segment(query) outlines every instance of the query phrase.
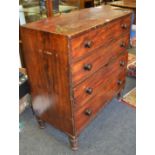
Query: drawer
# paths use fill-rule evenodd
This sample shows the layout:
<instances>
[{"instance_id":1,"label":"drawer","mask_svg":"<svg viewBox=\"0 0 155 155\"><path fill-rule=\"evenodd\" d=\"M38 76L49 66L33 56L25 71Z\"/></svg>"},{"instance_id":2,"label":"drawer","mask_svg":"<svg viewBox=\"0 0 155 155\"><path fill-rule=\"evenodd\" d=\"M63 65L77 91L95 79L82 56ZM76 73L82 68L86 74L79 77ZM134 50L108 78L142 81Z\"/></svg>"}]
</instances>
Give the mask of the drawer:
<instances>
[{"instance_id":1,"label":"drawer","mask_svg":"<svg viewBox=\"0 0 155 155\"><path fill-rule=\"evenodd\" d=\"M119 19L116 20L112 22L108 23L105 25L101 27L99 27L90 31L80 35L81 36L76 37L71 40L71 57L75 60L89 53L93 50L100 46L108 44L110 41L116 39L116 38L121 36L122 34L128 32L128 34L130 30L131 16L126 16L126 17Z\"/></svg>"},{"instance_id":2,"label":"drawer","mask_svg":"<svg viewBox=\"0 0 155 155\"><path fill-rule=\"evenodd\" d=\"M106 83L109 78L109 77L114 76L112 77L117 77L119 73L123 71L126 72L127 59L127 55L128 56L126 51L123 52L125 53L120 53L122 54L118 57L114 57L104 66L99 70L96 72L91 76L85 80L73 89L74 93L74 100L77 107L80 106L84 105L89 99L94 97L96 94L100 93L100 87L103 87Z\"/></svg>"},{"instance_id":3,"label":"drawer","mask_svg":"<svg viewBox=\"0 0 155 155\"><path fill-rule=\"evenodd\" d=\"M73 63L71 68L73 80L72 79L74 87L75 86L89 76L103 66L107 63L110 59L111 58L118 55L123 51L124 51L127 46L128 48L129 42L129 35L130 35L129 33L123 36L123 37L116 40L112 42L111 43L111 44L106 47L102 46L94 51L93 53L86 57L81 60L74 63Z\"/></svg>"},{"instance_id":4,"label":"drawer","mask_svg":"<svg viewBox=\"0 0 155 155\"><path fill-rule=\"evenodd\" d=\"M119 91L124 87L125 79L125 72L123 72L119 74L121 75L115 76L117 77L112 76L109 78L106 85L100 89L100 92L94 97L87 102L88 103L79 108L76 108L75 113L75 126L77 133L80 133L83 128L90 123L92 119L94 119L97 114L108 102L112 100L112 98L116 96ZM122 81L121 83L119 82Z\"/></svg>"},{"instance_id":5,"label":"drawer","mask_svg":"<svg viewBox=\"0 0 155 155\"><path fill-rule=\"evenodd\" d=\"M118 21L116 19L115 21L108 25L108 29L112 30L110 34L110 36L114 37L112 38L117 38L118 37L122 34L126 32L130 32L131 26L131 16L129 16L124 18L123 18Z\"/></svg>"}]
</instances>

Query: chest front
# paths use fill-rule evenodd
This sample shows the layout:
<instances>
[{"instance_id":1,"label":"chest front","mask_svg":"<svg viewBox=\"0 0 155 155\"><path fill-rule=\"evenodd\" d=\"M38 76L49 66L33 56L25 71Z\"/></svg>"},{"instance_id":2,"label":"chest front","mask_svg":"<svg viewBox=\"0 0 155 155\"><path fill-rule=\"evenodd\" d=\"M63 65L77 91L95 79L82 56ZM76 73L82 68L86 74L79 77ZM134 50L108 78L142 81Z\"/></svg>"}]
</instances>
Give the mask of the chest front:
<instances>
[{"instance_id":1,"label":"chest front","mask_svg":"<svg viewBox=\"0 0 155 155\"><path fill-rule=\"evenodd\" d=\"M92 10L87 9L82 11L76 12L72 14L66 15L63 17L57 17L40 22L24 26L21 29L22 34L23 50L24 57L27 69L33 102L32 104L34 112L40 126L43 127L45 121L68 135L73 150L77 150L77 138L85 127L90 123L112 98L120 94L125 85L126 69L127 65L128 53L126 49L129 45L131 18L131 12L125 13L120 13L119 17L118 17L112 16L110 22L102 23L100 18L90 25L83 25L78 24L81 29L77 28L69 27L70 23L68 20L73 14L77 22L79 17L83 17L89 21L88 14L91 14ZM94 10L99 12L98 18L106 15L100 11ZM87 16L81 14L87 12ZM64 24L69 24L66 26L59 26ZM110 11L108 7L102 6Z\"/></svg>"}]
</instances>

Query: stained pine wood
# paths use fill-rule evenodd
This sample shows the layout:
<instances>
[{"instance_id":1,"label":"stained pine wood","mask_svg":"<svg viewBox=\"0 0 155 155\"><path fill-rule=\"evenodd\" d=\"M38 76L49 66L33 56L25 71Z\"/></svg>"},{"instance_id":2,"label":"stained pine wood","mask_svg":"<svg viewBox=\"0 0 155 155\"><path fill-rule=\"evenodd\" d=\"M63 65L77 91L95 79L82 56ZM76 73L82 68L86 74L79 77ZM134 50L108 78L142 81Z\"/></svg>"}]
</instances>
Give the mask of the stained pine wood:
<instances>
[{"instance_id":1,"label":"stained pine wood","mask_svg":"<svg viewBox=\"0 0 155 155\"><path fill-rule=\"evenodd\" d=\"M24 25L21 28L21 34L23 53L31 89L32 100L32 104L35 115L41 128L43 128L45 123L48 123L67 134L69 138L70 143L73 150L77 150L78 146L77 143L78 137L82 131L97 115L100 110L114 97L121 92L125 84L125 80L127 59L127 54L126 49L129 43L130 26L131 22L131 11L124 11L116 10L109 6L101 6L95 8L85 9L64 15L46 19ZM94 89L89 89L85 90L86 86ZM86 42L88 43L86 45L82 44Z\"/></svg>"}]
</instances>

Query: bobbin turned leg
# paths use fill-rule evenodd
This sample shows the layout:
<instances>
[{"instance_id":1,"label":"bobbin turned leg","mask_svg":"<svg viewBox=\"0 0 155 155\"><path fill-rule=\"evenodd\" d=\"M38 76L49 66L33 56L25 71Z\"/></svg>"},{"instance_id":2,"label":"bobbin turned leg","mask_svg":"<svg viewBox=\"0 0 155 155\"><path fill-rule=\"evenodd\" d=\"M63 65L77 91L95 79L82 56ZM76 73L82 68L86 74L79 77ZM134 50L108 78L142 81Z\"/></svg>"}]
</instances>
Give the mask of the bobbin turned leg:
<instances>
[{"instance_id":1,"label":"bobbin turned leg","mask_svg":"<svg viewBox=\"0 0 155 155\"><path fill-rule=\"evenodd\" d=\"M37 118L38 124L40 129L44 129L46 126L45 127L45 122L39 118Z\"/></svg>"},{"instance_id":2,"label":"bobbin turned leg","mask_svg":"<svg viewBox=\"0 0 155 155\"><path fill-rule=\"evenodd\" d=\"M117 95L117 99L120 100L123 96L123 88Z\"/></svg>"},{"instance_id":3,"label":"bobbin turned leg","mask_svg":"<svg viewBox=\"0 0 155 155\"><path fill-rule=\"evenodd\" d=\"M77 137L73 137L69 136L69 138L68 136L69 140L72 150L74 151L78 150L78 141Z\"/></svg>"}]
</instances>

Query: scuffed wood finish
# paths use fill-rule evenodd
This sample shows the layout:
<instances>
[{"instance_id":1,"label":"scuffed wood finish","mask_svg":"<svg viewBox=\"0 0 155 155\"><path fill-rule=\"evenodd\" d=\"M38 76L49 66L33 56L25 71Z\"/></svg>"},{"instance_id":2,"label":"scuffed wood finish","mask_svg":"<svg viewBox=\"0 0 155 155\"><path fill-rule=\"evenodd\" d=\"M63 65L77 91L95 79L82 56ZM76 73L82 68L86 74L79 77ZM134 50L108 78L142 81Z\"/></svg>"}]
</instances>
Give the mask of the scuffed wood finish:
<instances>
[{"instance_id":1,"label":"scuffed wood finish","mask_svg":"<svg viewBox=\"0 0 155 155\"><path fill-rule=\"evenodd\" d=\"M42 128L42 123L48 123L67 134L69 138L70 143L73 150L77 150L78 147L77 142L77 138L81 132L97 115L100 110L114 97L121 92L125 84L125 80L127 60L127 53L126 49L129 43L131 18L131 11L123 11L115 10L109 6L101 6L99 7L77 11L60 16L46 19L25 25L21 27L21 37L23 44L23 51L31 89L31 93L33 101L32 102L34 112L39 124Z\"/></svg>"},{"instance_id":2,"label":"scuffed wood finish","mask_svg":"<svg viewBox=\"0 0 155 155\"><path fill-rule=\"evenodd\" d=\"M25 27L32 29L49 32L52 33L64 35L70 37L76 36L84 32L91 31L89 30L95 29L100 26L104 26L112 21L122 17L127 16L132 12L130 11L118 10L112 7L113 6L107 6L103 5L98 7L93 8L83 9L79 11L74 11L68 14L64 14L59 16L51 17L53 18L48 18L38 21L27 24Z\"/></svg>"}]
</instances>

